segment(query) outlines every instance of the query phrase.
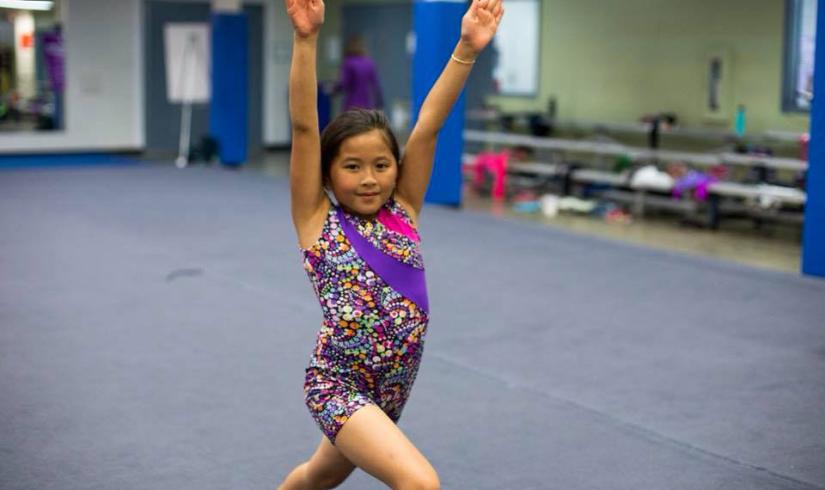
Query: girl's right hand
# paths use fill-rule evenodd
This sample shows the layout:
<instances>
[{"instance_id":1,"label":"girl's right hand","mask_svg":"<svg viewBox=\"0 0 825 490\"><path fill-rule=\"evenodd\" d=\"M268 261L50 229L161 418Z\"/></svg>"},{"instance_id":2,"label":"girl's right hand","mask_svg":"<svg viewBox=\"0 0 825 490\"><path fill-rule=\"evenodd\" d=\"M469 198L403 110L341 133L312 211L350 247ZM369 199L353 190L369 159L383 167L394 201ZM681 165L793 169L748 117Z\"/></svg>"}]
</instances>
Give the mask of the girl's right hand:
<instances>
[{"instance_id":1,"label":"girl's right hand","mask_svg":"<svg viewBox=\"0 0 825 490\"><path fill-rule=\"evenodd\" d=\"M473 0L471 5L467 12L462 19L461 32L461 41L472 51L474 56L477 56L487 45L491 41L495 34L502 18L504 11L502 4L502 0Z\"/></svg>"},{"instance_id":2,"label":"girl's right hand","mask_svg":"<svg viewBox=\"0 0 825 490\"><path fill-rule=\"evenodd\" d=\"M300 37L308 37L317 34L324 21L324 14L325 8L323 0L285 0L287 12L293 26L295 33Z\"/></svg>"}]
</instances>

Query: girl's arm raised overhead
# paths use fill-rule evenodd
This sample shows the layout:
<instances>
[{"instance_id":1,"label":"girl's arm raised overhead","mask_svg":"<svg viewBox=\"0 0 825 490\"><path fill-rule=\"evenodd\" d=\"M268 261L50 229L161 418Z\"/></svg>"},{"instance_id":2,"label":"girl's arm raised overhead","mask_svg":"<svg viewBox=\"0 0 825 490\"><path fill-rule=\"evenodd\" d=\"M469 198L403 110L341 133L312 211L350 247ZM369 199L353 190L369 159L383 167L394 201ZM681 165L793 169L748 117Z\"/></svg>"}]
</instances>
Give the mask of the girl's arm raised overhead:
<instances>
[{"instance_id":1,"label":"girl's arm raised overhead","mask_svg":"<svg viewBox=\"0 0 825 490\"><path fill-rule=\"evenodd\" d=\"M461 36L447 64L425 99L405 149L396 190L397 196L412 207L417 215L420 211L432 169L437 136L459 95L470 72L473 63L478 55L493 38L504 12L501 0L474 0L462 20Z\"/></svg>"},{"instance_id":2,"label":"girl's arm raised overhead","mask_svg":"<svg viewBox=\"0 0 825 490\"><path fill-rule=\"evenodd\" d=\"M292 130L292 148L290 162L290 184L292 219L300 234L301 227L317 214L322 207L324 196L321 168L320 141L317 105L316 51L318 32L324 21L324 0L286 0L287 13L292 23L294 31L293 49L289 83L289 105Z\"/></svg>"}]
</instances>

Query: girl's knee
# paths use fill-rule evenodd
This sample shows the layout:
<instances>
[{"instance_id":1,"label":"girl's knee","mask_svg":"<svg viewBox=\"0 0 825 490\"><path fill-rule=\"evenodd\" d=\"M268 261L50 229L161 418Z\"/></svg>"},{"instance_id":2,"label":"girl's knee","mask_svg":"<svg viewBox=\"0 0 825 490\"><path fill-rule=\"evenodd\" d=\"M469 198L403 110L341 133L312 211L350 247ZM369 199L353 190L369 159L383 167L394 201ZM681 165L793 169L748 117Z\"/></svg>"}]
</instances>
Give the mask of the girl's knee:
<instances>
[{"instance_id":1,"label":"girl's knee","mask_svg":"<svg viewBox=\"0 0 825 490\"><path fill-rule=\"evenodd\" d=\"M325 490L329 489L333 489L339 486L346 480L349 475L342 475L329 474L325 475L320 475L316 481L316 488L324 489Z\"/></svg>"},{"instance_id":2,"label":"girl's knee","mask_svg":"<svg viewBox=\"0 0 825 490\"><path fill-rule=\"evenodd\" d=\"M427 468L408 475L394 487L394 490L440 490L440 482L437 474L433 468Z\"/></svg>"},{"instance_id":3,"label":"girl's knee","mask_svg":"<svg viewBox=\"0 0 825 490\"><path fill-rule=\"evenodd\" d=\"M309 463L307 470L307 479L308 483L312 488L329 489L333 489L341 485L349 476L352 472L352 469L339 468L331 469L320 469Z\"/></svg>"}]
</instances>

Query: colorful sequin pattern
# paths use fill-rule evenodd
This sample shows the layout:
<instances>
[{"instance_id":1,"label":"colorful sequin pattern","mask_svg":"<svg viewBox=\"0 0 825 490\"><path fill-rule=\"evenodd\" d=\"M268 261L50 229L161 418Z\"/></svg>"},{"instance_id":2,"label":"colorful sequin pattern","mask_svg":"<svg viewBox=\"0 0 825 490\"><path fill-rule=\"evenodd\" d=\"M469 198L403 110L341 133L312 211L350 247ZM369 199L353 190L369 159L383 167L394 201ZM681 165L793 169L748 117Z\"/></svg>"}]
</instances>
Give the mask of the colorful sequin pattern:
<instances>
[{"instance_id":1,"label":"colorful sequin pattern","mask_svg":"<svg viewBox=\"0 0 825 490\"><path fill-rule=\"evenodd\" d=\"M311 248L304 250L304 265L322 308L324 318L306 374L304 387L306 403L312 415L326 436L334 443L336 435L347 419L357 410L367 404L378 405L394 422L399 419L418 371L428 320L427 314L414 303L388 286L358 255L342 231L335 208L331 207L320 238ZM423 268L419 244L408 236L389 229L377 220L368 220L346 214L347 219L358 229L359 233L386 254L417 268ZM410 224L409 215L391 198L385 205L386 210Z\"/></svg>"}]
</instances>

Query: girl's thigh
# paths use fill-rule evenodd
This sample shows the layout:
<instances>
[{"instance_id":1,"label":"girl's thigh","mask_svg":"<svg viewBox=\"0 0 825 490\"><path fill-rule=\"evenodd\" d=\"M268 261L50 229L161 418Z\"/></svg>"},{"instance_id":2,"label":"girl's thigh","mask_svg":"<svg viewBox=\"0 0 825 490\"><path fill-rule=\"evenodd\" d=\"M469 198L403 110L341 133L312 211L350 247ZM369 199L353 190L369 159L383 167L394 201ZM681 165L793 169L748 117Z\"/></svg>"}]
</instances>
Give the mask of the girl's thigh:
<instances>
[{"instance_id":1,"label":"girl's thigh","mask_svg":"<svg viewBox=\"0 0 825 490\"><path fill-rule=\"evenodd\" d=\"M366 405L354 413L344 424L336 436L335 446L349 461L376 478L393 488L398 488L410 483L415 483L417 488L438 488L439 484L437 474L428 461L387 415L375 405Z\"/></svg>"}]
</instances>

